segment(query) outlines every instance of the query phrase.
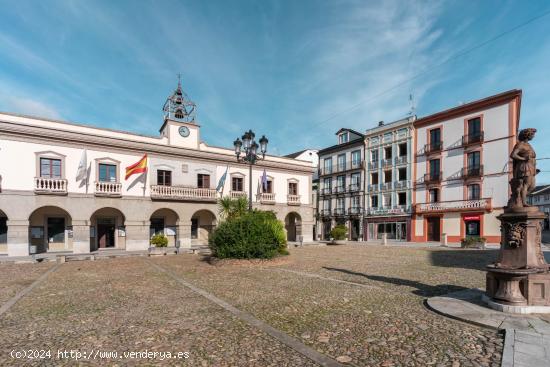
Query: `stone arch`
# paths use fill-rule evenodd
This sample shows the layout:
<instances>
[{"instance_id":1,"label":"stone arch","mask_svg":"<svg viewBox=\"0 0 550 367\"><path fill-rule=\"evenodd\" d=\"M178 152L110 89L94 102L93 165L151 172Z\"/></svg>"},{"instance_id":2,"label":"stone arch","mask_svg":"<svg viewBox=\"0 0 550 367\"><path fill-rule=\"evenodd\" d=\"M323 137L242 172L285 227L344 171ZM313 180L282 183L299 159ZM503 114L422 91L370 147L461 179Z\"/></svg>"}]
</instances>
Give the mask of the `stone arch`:
<instances>
[{"instance_id":1,"label":"stone arch","mask_svg":"<svg viewBox=\"0 0 550 367\"><path fill-rule=\"evenodd\" d=\"M287 240L292 242L297 241L302 234L302 220L300 214L293 212L289 212L284 219L285 227L287 234Z\"/></svg>"},{"instance_id":2,"label":"stone arch","mask_svg":"<svg viewBox=\"0 0 550 367\"><path fill-rule=\"evenodd\" d=\"M1 209L0 212L0 253L6 253L7 251L7 233L8 229L7 225L8 217Z\"/></svg>"},{"instance_id":3,"label":"stone arch","mask_svg":"<svg viewBox=\"0 0 550 367\"><path fill-rule=\"evenodd\" d=\"M168 246L176 246L176 242L178 239L178 226L180 221L179 216L173 209L167 208L159 208L152 213L150 217L150 236L153 236L155 234L161 233L167 236L168 240Z\"/></svg>"},{"instance_id":4,"label":"stone arch","mask_svg":"<svg viewBox=\"0 0 550 367\"><path fill-rule=\"evenodd\" d=\"M126 241L125 216L119 209L111 207L103 207L94 211L90 217L90 250L93 251L100 249L112 248L123 249L126 247Z\"/></svg>"},{"instance_id":5,"label":"stone arch","mask_svg":"<svg viewBox=\"0 0 550 367\"><path fill-rule=\"evenodd\" d=\"M51 205L52 206L43 206L36 209L29 215L29 234L30 254L57 251L72 251L72 245L72 218L68 211L60 207Z\"/></svg>"},{"instance_id":6,"label":"stone arch","mask_svg":"<svg viewBox=\"0 0 550 367\"><path fill-rule=\"evenodd\" d=\"M191 218L191 237L192 243L194 242L198 244L207 244L209 235L217 224L217 218L215 214L210 210L206 209L200 209L193 214Z\"/></svg>"}]
</instances>

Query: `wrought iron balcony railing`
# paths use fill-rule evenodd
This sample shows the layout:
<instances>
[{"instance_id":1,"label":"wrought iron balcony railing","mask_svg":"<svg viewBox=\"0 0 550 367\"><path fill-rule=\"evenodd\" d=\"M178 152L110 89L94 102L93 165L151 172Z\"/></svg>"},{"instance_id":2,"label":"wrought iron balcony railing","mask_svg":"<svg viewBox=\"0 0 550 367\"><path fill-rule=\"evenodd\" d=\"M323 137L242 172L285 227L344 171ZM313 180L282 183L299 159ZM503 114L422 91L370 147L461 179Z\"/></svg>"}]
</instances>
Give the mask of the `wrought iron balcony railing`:
<instances>
[{"instance_id":1,"label":"wrought iron balcony railing","mask_svg":"<svg viewBox=\"0 0 550 367\"><path fill-rule=\"evenodd\" d=\"M471 178L479 177L483 176L483 165L476 165L478 166L474 166L466 167L462 168L462 178L466 179Z\"/></svg>"},{"instance_id":2,"label":"wrought iron balcony railing","mask_svg":"<svg viewBox=\"0 0 550 367\"><path fill-rule=\"evenodd\" d=\"M425 153L428 154L437 152L441 152L442 148L442 142L440 141L438 142L433 142L429 144L426 144L424 148Z\"/></svg>"},{"instance_id":3,"label":"wrought iron balcony railing","mask_svg":"<svg viewBox=\"0 0 550 367\"><path fill-rule=\"evenodd\" d=\"M475 144L479 144L483 143L484 139L484 133L485 132L481 131L479 132L470 134L462 136L462 145L465 146Z\"/></svg>"},{"instance_id":4,"label":"wrought iron balcony railing","mask_svg":"<svg viewBox=\"0 0 550 367\"><path fill-rule=\"evenodd\" d=\"M437 183L441 182L442 174L441 170L436 172L426 173L424 176L424 183L428 184L433 183Z\"/></svg>"}]
</instances>

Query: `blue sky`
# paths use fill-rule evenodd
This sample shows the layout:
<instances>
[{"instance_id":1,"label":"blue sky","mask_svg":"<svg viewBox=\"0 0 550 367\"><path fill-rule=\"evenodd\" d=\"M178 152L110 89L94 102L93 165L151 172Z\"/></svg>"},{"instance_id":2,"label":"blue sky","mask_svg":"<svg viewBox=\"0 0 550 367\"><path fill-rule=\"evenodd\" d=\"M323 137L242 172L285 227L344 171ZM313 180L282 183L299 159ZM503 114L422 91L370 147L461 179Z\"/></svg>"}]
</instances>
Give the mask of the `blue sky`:
<instances>
[{"instance_id":1,"label":"blue sky","mask_svg":"<svg viewBox=\"0 0 550 367\"><path fill-rule=\"evenodd\" d=\"M211 145L230 146L235 137L250 128L269 137L271 153L285 154L308 147L317 148L335 143L334 132L343 126L363 131L381 120L391 121L405 116L409 110L409 93L415 94L417 116L422 116L466 102L514 88L524 89L521 127L535 127L540 131L534 143L540 157L550 157L550 146L544 141L550 131L550 15L537 20L498 39L441 65L446 60L550 10L549 1L305 1L213 1L47 1L0 1L0 110L43 116L154 135L161 124L163 102L176 86L178 73L182 74L184 90L198 106L197 118L202 127L202 138ZM538 182L550 182L550 173L543 172ZM540 169L550 171L549 160L539 163Z\"/></svg>"}]
</instances>

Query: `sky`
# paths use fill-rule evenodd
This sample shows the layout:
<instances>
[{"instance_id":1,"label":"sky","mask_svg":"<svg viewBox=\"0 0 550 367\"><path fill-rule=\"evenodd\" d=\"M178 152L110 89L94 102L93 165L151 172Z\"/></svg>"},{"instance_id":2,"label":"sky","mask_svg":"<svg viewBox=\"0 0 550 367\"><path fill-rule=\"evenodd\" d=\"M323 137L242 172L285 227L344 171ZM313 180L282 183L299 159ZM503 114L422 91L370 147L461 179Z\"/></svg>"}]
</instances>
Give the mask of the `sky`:
<instances>
[{"instance_id":1,"label":"sky","mask_svg":"<svg viewBox=\"0 0 550 367\"><path fill-rule=\"evenodd\" d=\"M156 136L162 123L162 106L177 84L177 74L181 72L183 89L197 105L197 120L201 127L201 138L210 145L231 147L234 139L248 129L268 136L270 154L287 154L307 148L322 148L336 143L335 132L342 126L365 132L382 120L389 122L405 117L411 110L410 94L414 96L415 112L419 117L515 88L523 90L520 127L536 127L539 133L533 142L539 158L550 157L550 145L545 142L550 132L550 1L368 1L320 0L188 1L162 0L154 1L0 0L0 110L52 118ZM538 183L550 183L550 160L540 160Z\"/></svg>"}]
</instances>

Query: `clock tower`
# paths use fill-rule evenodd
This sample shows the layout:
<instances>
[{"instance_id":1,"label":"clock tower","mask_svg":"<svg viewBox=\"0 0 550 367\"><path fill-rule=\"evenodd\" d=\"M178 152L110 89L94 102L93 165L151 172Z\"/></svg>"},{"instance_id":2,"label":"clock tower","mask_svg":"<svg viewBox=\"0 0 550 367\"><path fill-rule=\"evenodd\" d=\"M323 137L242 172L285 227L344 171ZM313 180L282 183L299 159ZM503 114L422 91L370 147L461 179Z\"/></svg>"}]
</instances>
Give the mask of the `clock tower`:
<instances>
[{"instance_id":1,"label":"clock tower","mask_svg":"<svg viewBox=\"0 0 550 367\"><path fill-rule=\"evenodd\" d=\"M200 141L200 127L195 121L195 114L196 106L182 90L180 77L178 75L178 85L175 91L167 99L163 107L164 117L164 122L160 130L161 136L168 138L168 144L193 149L198 149Z\"/></svg>"}]
</instances>

